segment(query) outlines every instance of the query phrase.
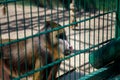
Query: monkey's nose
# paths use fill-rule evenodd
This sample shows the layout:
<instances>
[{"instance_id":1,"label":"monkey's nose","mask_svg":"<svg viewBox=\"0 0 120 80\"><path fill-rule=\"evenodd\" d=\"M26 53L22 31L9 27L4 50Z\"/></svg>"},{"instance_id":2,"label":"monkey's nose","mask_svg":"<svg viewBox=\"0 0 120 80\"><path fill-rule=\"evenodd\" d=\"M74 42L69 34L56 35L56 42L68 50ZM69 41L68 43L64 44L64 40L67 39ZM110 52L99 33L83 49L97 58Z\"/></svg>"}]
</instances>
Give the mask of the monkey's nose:
<instances>
[{"instance_id":1,"label":"monkey's nose","mask_svg":"<svg viewBox=\"0 0 120 80\"><path fill-rule=\"evenodd\" d=\"M71 46L69 47L70 51L73 51L73 47Z\"/></svg>"},{"instance_id":2,"label":"monkey's nose","mask_svg":"<svg viewBox=\"0 0 120 80\"><path fill-rule=\"evenodd\" d=\"M68 50L67 48L64 53L66 56L72 53L70 52L73 52L73 47L71 46L70 45Z\"/></svg>"}]
</instances>

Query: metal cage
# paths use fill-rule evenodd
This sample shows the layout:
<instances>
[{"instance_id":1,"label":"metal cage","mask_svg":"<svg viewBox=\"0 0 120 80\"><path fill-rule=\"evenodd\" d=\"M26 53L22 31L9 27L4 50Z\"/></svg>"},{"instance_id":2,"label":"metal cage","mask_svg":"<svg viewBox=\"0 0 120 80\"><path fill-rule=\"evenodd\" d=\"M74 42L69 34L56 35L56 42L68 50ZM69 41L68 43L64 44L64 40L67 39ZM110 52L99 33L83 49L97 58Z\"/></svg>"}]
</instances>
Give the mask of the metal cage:
<instances>
[{"instance_id":1,"label":"metal cage","mask_svg":"<svg viewBox=\"0 0 120 80\"><path fill-rule=\"evenodd\" d=\"M59 69L57 73L56 79L61 80L115 80L119 80L119 45L117 48L116 45L119 44L120 29L120 0L0 0L0 60L1 58L0 67L0 80L29 80L28 76L29 76L55 65L61 63ZM27 65L22 65L24 66L19 65L20 61L19 62L19 57L23 55L18 54L21 52L18 47L17 50L18 61L17 63L18 67L17 72L18 70L18 75L17 77L13 77L12 73L12 68L14 65L11 61L12 57L11 53L12 53L11 45L15 43L19 46L19 42L24 41L25 43L26 44L21 46L25 46L24 51L25 55L27 51L26 40L29 39L33 39L34 37L38 37L45 34L54 32L55 31L62 30L60 29L65 29L68 42L69 42L71 46L72 44L73 50L71 54L66 56L51 63L43 65L43 66L36 69L31 70L23 74L20 74L22 66L23 67L28 68ZM3 48L4 46L8 46L9 51L6 50L9 56L8 63L6 64L8 64L10 68L10 72L9 73L5 71L4 64L4 55ZM45 21L50 21L58 23L61 25L56 28L52 28L51 30L40 31L45 27ZM32 54L30 55L34 54L34 45L31 45L32 49ZM32 66L34 69L34 57L33 60ZM96 53L95 56L89 57L94 53ZM34 80L41 80L39 79L31 79ZM50 74L47 71L46 72L46 74ZM51 79L54 80L54 78ZM116 58L117 55L117 60Z\"/></svg>"}]
</instances>

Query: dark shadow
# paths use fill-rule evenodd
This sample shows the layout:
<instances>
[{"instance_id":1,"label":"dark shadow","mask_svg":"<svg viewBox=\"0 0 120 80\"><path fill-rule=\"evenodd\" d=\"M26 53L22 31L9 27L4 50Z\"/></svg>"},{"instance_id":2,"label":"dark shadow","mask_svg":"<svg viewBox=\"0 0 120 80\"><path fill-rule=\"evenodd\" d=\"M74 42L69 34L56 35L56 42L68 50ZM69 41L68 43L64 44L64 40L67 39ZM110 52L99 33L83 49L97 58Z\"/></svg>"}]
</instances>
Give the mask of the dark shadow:
<instances>
[{"instance_id":1,"label":"dark shadow","mask_svg":"<svg viewBox=\"0 0 120 80\"><path fill-rule=\"evenodd\" d=\"M66 10L70 10L70 5L72 1L73 0L61 0L55 1L57 0L52 0L52 2L49 0L43 1L45 0L34 0L35 4L39 7L45 7L53 9L53 7L56 8L54 7L59 7L59 5L62 5L62 8L65 8ZM82 9L84 9L85 12L90 12L95 13L97 10L97 5L96 7L97 3L96 5L96 0L75 0L75 8L76 6L77 10ZM60 3L58 4L53 4L55 3ZM46 2L46 3L45 4L45 2Z\"/></svg>"},{"instance_id":2,"label":"dark shadow","mask_svg":"<svg viewBox=\"0 0 120 80\"><path fill-rule=\"evenodd\" d=\"M77 8L82 7L83 8L85 12L90 12L94 13L98 10L97 9L96 5L95 0L75 0L76 6Z\"/></svg>"},{"instance_id":3,"label":"dark shadow","mask_svg":"<svg viewBox=\"0 0 120 80\"><path fill-rule=\"evenodd\" d=\"M29 29L33 29L34 31L34 28L38 27L33 25L37 25L40 24L40 27L44 26L45 18L45 17L49 17L53 16L53 19L51 20L56 21L62 22L70 20L69 19L69 11L63 10L56 10L58 11L51 14L52 13L46 13L46 16L45 14L41 14L40 13L44 13L44 8L43 11L39 11L39 13L40 15L36 16L33 16L34 15L34 14L38 14L37 10L36 12L32 12L32 14L33 14L32 16L31 16L29 17L25 17L22 15L30 15L31 13L31 12L23 13L25 14L21 13L14 15L12 15L0 18L1 22L3 20L7 20L5 21L0 23L1 33L2 34L8 33L7 29L8 30L10 31L8 32L13 32L17 30L19 31ZM77 11L76 14L77 17L81 17L82 16L86 14L83 14L85 13L81 11ZM46 12L49 10L51 9L47 9L46 7ZM22 18L19 18L20 15ZM61 14L61 16L58 15ZM90 15L85 15L87 16L88 16ZM14 19L14 20L12 19L13 17ZM55 10L54 8L53 10Z\"/></svg>"}]
</instances>

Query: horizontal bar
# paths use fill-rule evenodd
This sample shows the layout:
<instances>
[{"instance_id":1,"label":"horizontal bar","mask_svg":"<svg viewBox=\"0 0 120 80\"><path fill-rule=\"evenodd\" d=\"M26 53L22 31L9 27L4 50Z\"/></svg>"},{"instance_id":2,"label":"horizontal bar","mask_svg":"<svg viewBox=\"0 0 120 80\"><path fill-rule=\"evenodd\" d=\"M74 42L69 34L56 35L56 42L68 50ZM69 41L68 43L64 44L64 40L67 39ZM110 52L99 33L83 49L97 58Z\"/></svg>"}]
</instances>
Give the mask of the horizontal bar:
<instances>
[{"instance_id":1,"label":"horizontal bar","mask_svg":"<svg viewBox=\"0 0 120 80\"><path fill-rule=\"evenodd\" d=\"M13 2L22 1L20 0L3 0L5 1L0 1L0 4L12 3Z\"/></svg>"},{"instance_id":2,"label":"horizontal bar","mask_svg":"<svg viewBox=\"0 0 120 80\"><path fill-rule=\"evenodd\" d=\"M72 25L76 25L74 24L80 23L91 20L92 19L94 19L101 16L106 15L110 13L116 12L116 8L115 10L112 10L105 13L96 15L97 16L93 16L89 18L87 18L83 20L77 21L73 23L70 24Z\"/></svg>"},{"instance_id":3,"label":"horizontal bar","mask_svg":"<svg viewBox=\"0 0 120 80\"><path fill-rule=\"evenodd\" d=\"M54 62L41 67L39 69L28 72L27 73L20 76L12 80L17 80L21 78L23 78L35 73L36 72L40 71L47 68L59 63L62 61L66 60L70 58L80 54L83 53L87 52L88 51L93 48L98 47L98 46L103 44L109 41L113 40L114 39L109 39L111 40L108 40L96 45L93 45L92 47L82 50L80 50L76 52L75 53L65 57L62 59L58 60Z\"/></svg>"},{"instance_id":4,"label":"horizontal bar","mask_svg":"<svg viewBox=\"0 0 120 80\"><path fill-rule=\"evenodd\" d=\"M106 67L98 69L98 70L91 73L82 77L79 79L77 80L106 80L107 77L108 79L111 75L116 74L114 69L115 67L115 65L111 65L108 67Z\"/></svg>"},{"instance_id":5,"label":"horizontal bar","mask_svg":"<svg viewBox=\"0 0 120 80\"><path fill-rule=\"evenodd\" d=\"M49 30L38 33L34 35L23 38L12 41L1 44L0 43L0 47L8 45L21 41L31 38L42 35L43 34L44 34L55 31L68 27L71 25L73 25L87 21L91 19L93 19L100 16L108 14L114 11L116 10L113 10L113 11L105 12L107 13L97 15L86 19L75 22L67 25L61 26L56 27L58 28L54 28L51 30Z\"/></svg>"}]
</instances>

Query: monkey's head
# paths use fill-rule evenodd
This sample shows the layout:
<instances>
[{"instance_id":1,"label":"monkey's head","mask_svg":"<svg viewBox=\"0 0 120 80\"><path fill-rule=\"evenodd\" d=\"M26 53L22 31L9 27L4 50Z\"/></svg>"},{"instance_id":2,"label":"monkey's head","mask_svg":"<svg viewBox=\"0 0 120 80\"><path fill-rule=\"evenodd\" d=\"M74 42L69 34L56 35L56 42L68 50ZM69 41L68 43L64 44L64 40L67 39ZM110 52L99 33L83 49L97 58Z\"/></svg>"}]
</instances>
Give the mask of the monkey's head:
<instances>
[{"instance_id":1,"label":"monkey's head","mask_svg":"<svg viewBox=\"0 0 120 80\"><path fill-rule=\"evenodd\" d=\"M66 34L65 29L59 29L59 30L51 32L46 34L46 39L48 40L49 44L51 44L52 47L55 47L59 50L57 51L62 51L60 52L64 53L64 55L67 55L71 53L73 49L69 42L68 43ZM61 25L57 23L51 21L47 21L45 25L46 30L50 30L57 27L60 27Z\"/></svg>"}]
</instances>

